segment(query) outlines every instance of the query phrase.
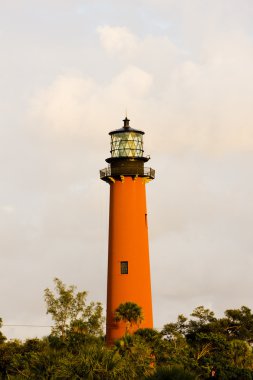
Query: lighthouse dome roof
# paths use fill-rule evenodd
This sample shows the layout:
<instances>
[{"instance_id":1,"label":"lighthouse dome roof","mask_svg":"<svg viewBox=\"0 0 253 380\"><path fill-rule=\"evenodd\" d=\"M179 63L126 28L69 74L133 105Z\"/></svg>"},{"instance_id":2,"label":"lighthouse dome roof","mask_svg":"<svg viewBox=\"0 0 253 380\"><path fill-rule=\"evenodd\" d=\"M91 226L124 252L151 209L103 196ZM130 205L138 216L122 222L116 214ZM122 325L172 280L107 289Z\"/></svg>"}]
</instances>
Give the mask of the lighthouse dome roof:
<instances>
[{"instance_id":1,"label":"lighthouse dome roof","mask_svg":"<svg viewBox=\"0 0 253 380\"><path fill-rule=\"evenodd\" d=\"M109 135L111 135L121 133L128 133L132 132L142 134L143 136L144 132L143 131L135 129L130 127L129 122L130 121L126 116L124 120L123 119L124 125L124 126L118 129L114 130L110 132L109 131Z\"/></svg>"}]
</instances>

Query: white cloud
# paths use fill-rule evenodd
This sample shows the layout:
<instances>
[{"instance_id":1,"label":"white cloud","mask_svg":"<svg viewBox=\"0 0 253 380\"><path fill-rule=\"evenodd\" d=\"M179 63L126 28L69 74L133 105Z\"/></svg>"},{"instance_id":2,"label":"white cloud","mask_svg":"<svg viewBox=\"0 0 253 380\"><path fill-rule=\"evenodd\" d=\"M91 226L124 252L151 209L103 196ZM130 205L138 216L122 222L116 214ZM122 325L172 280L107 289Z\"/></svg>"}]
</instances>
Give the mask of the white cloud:
<instances>
[{"instance_id":1,"label":"white cloud","mask_svg":"<svg viewBox=\"0 0 253 380\"><path fill-rule=\"evenodd\" d=\"M139 40L138 48L130 60L133 64L122 61L120 72L115 72L111 80L101 84L93 78L77 74L62 74L49 86L36 95L32 102L33 123L41 125L50 133L59 133L68 136L83 136L94 140L103 130L105 116L109 125L114 120L115 108L119 110L119 117L124 114L125 109L129 109L129 115L137 115L137 123L156 126L154 130L150 130L155 148L164 151L181 151L186 148L211 154L227 152L247 151L253 149L253 110L251 106L253 91L253 76L251 68L253 61L253 50L250 41L241 33L234 35L233 42L226 35L216 44L212 44L204 50L200 60L194 60L175 47L168 39L156 38ZM155 50L155 59L159 64L159 68L147 60L151 45L164 48ZM170 65L164 57L164 49L170 58ZM157 129L161 129L163 135L156 133Z\"/></svg>"},{"instance_id":2,"label":"white cloud","mask_svg":"<svg viewBox=\"0 0 253 380\"><path fill-rule=\"evenodd\" d=\"M106 66L117 57L118 62L117 67L105 82L82 73L68 72L55 78L52 84L40 91L34 98L31 106L32 122L49 135L58 134L69 137L81 136L95 142L104 130L104 120L111 126L128 108L129 116L137 115L135 122L145 126L151 137L154 148L164 152L168 150L181 152L186 148L204 153L213 154L228 152L247 151L253 149L253 131L252 127L253 113L251 102L253 91L253 76L252 72L253 54L251 39L242 31L224 32L220 34L219 40L207 34L207 44L202 46L198 55L193 56L177 46L166 36L149 36L139 37L126 27L117 27L108 25L97 27L102 48L109 54ZM116 118L115 109L119 110ZM163 133L155 133L159 129ZM147 145L148 150L153 149Z\"/></svg>"},{"instance_id":3,"label":"white cloud","mask_svg":"<svg viewBox=\"0 0 253 380\"><path fill-rule=\"evenodd\" d=\"M123 99L124 102L133 101L131 100L137 101L149 95L152 89L152 84L153 80L152 75L141 69L137 67L132 66L128 67L122 72L114 78L111 84L108 89L105 87L104 92L105 96L108 90L112 97L116 99L117 98Z\"/></svg>"},{"instance_id":4,"label":"white cloud","mask_svg":"<svg viewBox=\"0 0 253 380\"><path fill-rule=\"evenodd\" d=\"M11 214L15 211L15 207L12 205L5 205L1 207L2 211L7 214Z\"/></svg>"},{"instance_id":5,"label":"white cloud","mask_svg":"<svg viewBox=\"0 0 253 380\"><path fill-rule=\"evenodd\" d=\"M138 38L125 27L113 27L108 25L106 26L101 26L96 29L99 35L101 43L107 52L112 53L123 54L124 57L132 53L135 53L138 45Z\"/></svg>"},{"instance_id":6,"label":"white cloud","mask_svg":"<svg viewBox=\"0 0 253 380\"><path fill-rule=\"evenodd\" d=\"M143 70L133 66L128 66L121 73L115 76L107 86L100 85L89 78L85 78L80 75L67 74L59 76L49 87L42 90L31 100L29 113L30 123L43 133L52 136L56 136L60 135L66 138L73 137L80 137L87 138L91 141L98 137L102 137L101 132L106 133L106 129L104 123L104 117L109 124L113 117L116 107L121 110L121 117L123 117L126 108L143 100L149 95L152 87L152 76Z\"/></svg>"},{"instance_id":7,"label":"white cloud","mask_svg":"<svg viewBox=\"0 0 253 380\"><path fill-rule=\"evenodd\" d=\"M61 75L48 87L39 92L31 102L31 116L38 120L43 126L56 133L71 135L78 133L76 132L87 134L89 133L89 125L84 125L84 114L89 120L90 106L92 99L97 90L95 83L88 79L85 79L79 75Z\"/></svg>"}]
</instances>

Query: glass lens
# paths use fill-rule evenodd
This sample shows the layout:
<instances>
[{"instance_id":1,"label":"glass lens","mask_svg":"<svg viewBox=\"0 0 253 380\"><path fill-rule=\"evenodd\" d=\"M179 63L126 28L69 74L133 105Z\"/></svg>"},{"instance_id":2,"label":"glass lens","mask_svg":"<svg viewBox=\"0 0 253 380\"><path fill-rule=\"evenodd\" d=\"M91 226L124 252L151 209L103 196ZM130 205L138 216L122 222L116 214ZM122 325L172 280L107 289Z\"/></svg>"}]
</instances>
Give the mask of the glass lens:
<instances>
[{"instance_id":1,"label":"glass lens","mask_svg":"<svg viewBox=\"0 0 253 380\"><path fill-rule=\"evenodd\" d=\"M135 132L126 132L124 133L113 134L111 137L111 153L112 157L142 157L143 155L143 135Z\"/></svg>"}]
</instances>

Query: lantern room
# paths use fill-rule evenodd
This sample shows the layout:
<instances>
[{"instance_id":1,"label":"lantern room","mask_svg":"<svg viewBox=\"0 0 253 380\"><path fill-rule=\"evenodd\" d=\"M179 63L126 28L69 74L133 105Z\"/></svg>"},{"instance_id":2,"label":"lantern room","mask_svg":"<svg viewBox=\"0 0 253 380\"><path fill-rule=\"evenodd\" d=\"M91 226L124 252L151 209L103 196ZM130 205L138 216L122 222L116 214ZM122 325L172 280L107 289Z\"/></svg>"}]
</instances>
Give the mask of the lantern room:
<instances>
[{"instance_id":1,"label":"lantern room","mask_svg":"<svg viewBox=\"0 0 253 380\"><path fill-rule=\"evenodd\" d=\"M122 178L122 176L142 177L146 177L150 179L153 179L155 175L155 171L153 169L144 167L144 163L148 161L150 157L148 156L144 157L143 140L144 132L130 127L129 122L130 121L127 117L123 120L124 124L122 128L111 131L109 134L111 138L111 143L110 150L111 156L105 160L109 164L108 167L100 171L100 178L109 183L117 178Z\"/></svg>"},{"instance_id":2,"label":"lantern room","mask_svg":"<svg viewBox=\"0 0 253 380\"><path fill-rule=\"evenodd\" d=\"M131 128L129 124L130 120L126 117L123 121L124 125L122 128L115 130L109 133L111 137L111 158L130 157L143 157L143 136L144 132Z\"/></svg>"}]
</instances>

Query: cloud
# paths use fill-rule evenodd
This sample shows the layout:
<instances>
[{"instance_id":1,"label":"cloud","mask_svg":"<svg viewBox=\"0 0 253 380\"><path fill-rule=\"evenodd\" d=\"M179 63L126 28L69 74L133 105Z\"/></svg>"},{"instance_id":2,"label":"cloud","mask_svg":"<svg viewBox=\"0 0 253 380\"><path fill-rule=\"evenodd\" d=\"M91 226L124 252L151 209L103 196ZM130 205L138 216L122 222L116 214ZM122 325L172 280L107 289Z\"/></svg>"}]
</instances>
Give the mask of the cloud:
<instances>
[{"instance_id":1,"label":"cloud","mask_svg":"<svg viewBox=\"0 0 253 380\"><path fill-rule=\"evenodd\" d=\"M66 73L57 77L51 85L38 93L32 101L31 112L35 120L50 133L60 133L67 136L82 136L94 140L103 129L105 114L108 124L114 123L115 108L121 111L121 116L127 107L130 116L137 115L136 122L147 126L154 148L164 152L168 150L178 152L188 149L209 154L217 154L229 152L250 151L253 147L253 111L251 105L253 82L252 66L253 60L253 50L251 41L245 34L238 32L229 35L225 34L217 41L211 39L198 58L194 59L181 49L177 48L167 37L138 37L125 27L104 26L98 28L102 48L119 59L119 70L113 74L109 82L102 83L80 73ZM127 60L122 59L122 52L129 55ZM156 133L158 129L163 133Z\"/></svg>"},{"instance_id":2,"label":"cloud","mask_svg":"<svg viewBox=\"0 0 253 380\"><path fill-rule=\"evenodd\" d=\"M135 52L138 46L138 38L125 27L113 27L108 25L106 26L101 26L96 29L99 35L100 39L102 45L108 53L122 54L125 56Z\"/></svg>"},{"instance_id":3,"label":"cloud","mask_svg":"<svg viewBox=\"0 0 253 380\"><path fill-rule=\"evenodd\" d=\"M106 132L104 118L109 125L114 116L115 107L122 111L120 117L124 116L125 109L133 103L137 103L147 97L151 90L152 86L152 76L148 73L135 66L127 66L124 70L114 77L106 87L89 78L74 74L67 74L57 77L50 86L42 90L31 99L28 117L30 121L30 125L35 126L41 134L45 134L49 136L62 136L66 138L72 137L77 138L88 138L90 142L93 141Z\"/></svg>"},{"instance_id":4,"label":"cloud","mask_svg":"<svg viewBox=\"0 0 253 380\"><path fill-rule=\"evenodd\" d=\"M84 119L89 120L91 111L90 106L94 95L98 90L95 84L92 80L83 78L79 75L61 75L47 88L40 91L31 101L30 117L39 120L41 125L45 127L53 133L59 134L65 134L66 136L83 133L84 134L89 134L90 130L90 125L88 124L84 125ZM99 94L96 95L98 98Z\"/></svg>"},{"instance_id":5,"label":"cloud","mask_svg":"<svg viewBox=\"0 0 253 380\"><path fill-rule=\"evenodd\" d=\"M149 95L152 89L152 84L153 80L152 75L145 71L137 67L129 66L122 72L114 78L111 84L108 89L106 88L104 89L104 93L106 96L107 90L110 95L110 99L112 98L116 99L120 93L120 98L124 102L133 101L131 100L138 101L144 98Z\"/></svg>"},{"instance_id":6,"label":"cloud","mask_svg":"<svg viewBox=\"0 0 253 380\"><path fill-rule=\"evenodd\" d=\"M15 211L15 207L12 205L5 205L1 207L2 211L7 214L11 214Z\"/></svg>"}]
</instances>

